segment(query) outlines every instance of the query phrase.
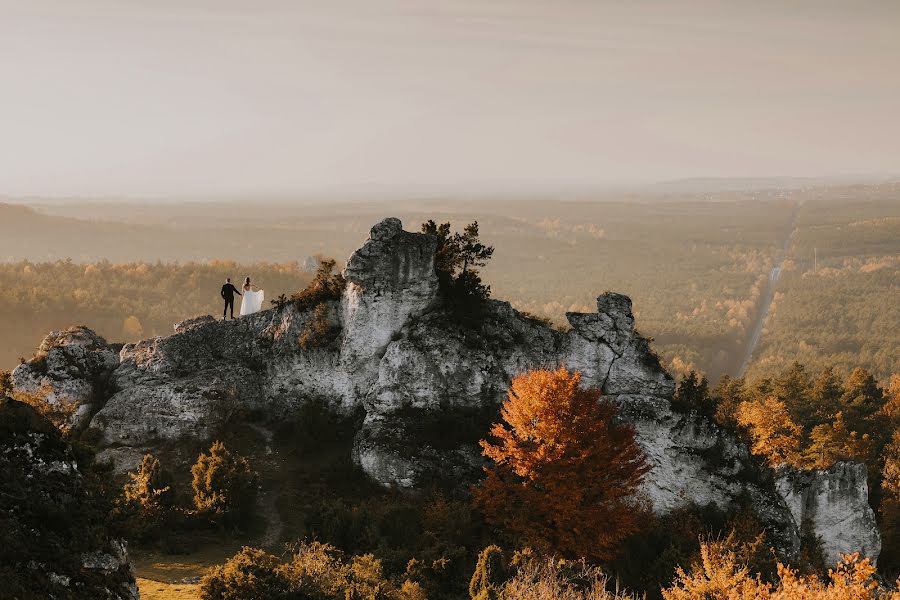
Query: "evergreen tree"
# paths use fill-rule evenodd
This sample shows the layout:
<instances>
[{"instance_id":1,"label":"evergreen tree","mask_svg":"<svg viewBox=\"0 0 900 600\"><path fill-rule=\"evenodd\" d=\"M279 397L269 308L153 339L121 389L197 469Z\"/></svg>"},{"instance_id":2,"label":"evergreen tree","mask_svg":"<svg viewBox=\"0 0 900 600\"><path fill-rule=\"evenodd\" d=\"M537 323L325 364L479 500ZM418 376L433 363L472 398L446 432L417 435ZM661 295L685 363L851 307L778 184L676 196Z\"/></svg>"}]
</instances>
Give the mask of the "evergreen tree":
<instances>
[{"instance_id":1,"label":"evergreen tree","mask_svg":"<svg viewBox=\"0 0 900 600\"><path fill-rule=\"evenodd\" d=\"M474 221L465 227L462 233L451 233L450 223L437 224L431 219L422 225L422 232L437 237L437 245L435 259L435 267L442 294L461 321L474 325L478 321L482 304L490 297L490 287L483 284L478 270L485 266L492 256L495 248L481 243L478 222Z\"/></svg>"},{"instance_id":2,"label":"evergreen tree","mask_svg":"<svg viewBox=\"0 0 900 600\"><path fill-rule=\"evenodd\" d=\"M809 401L808 393L811 387L811 378L804 365L795 361L788 370L784 372L773 381L772 394L778 398L785 406L794 420L801 423L807 423L814 410Z\"/></svg>"},{"instance_id":3,"label":"evergreen tree","mask_svg":"<svg viewBox=\"0 0 900 600\"><path fill-rule=\"evenodd\" d=\"M813 406L814 418L818 423L823 423L832 418L840 409L840 399L843 391L841 382L833 367L828 367L819 373L811 385L810 395Z\"/></svg>"},{"instance_id":4,"label":"evergreen tree","mask_svg":"<svg viewBox=\"0 0 900 600\"><path fill-rule=\"evenodd\" d=\"M257 491L258 475L250 466L247 460L241 456L228 450L221 441L217 441L210 447L209 454L201 453L191 470L193 478L194 502L198 509L223 515L232 522L244 519L248 516L255 502Z\"/></svg>"},{"instance_id":5,"label":"evergreen tree","mask_svg":"<svg viewBox=\"0 0 900 600\"><path fill-rule=\"evenodd\" d=\"M704 377L699 377L697 373L692 370L689 374L680 381L673 398L673 407L682 412L688 412L695 411L704 416L711 416L715 413L715 408L713 400L709 392L708 380Z\"/></svg>"},{"instance_id":6,"label":"evergreen tree","mask_svg":"<svg viewBox=\"0 0 900 600\"><path fill-rule=\"evenodd\" d=\"M745 380L742 378L733 378L728 375L722 376L712 392L713 400L715 407L715 420L719 425L732 429L737 428L737 422L736 418L738 406L744 399L746 393L745 388Z\"/></svg>"},{"instance_id":7,"label":"evergreen tree","mask_svg":"<svg viewBox=\"0 0 900 600\"><path fill-rule=\"evenodd\" d=\"M868 421L882 408L884 401L882 392L873 376L867 370L857 367L844 383L844 390L840 400L840 404L848 425L853 431L861 431L869 429L870 425Z\"/></svg>"}]
</instances>

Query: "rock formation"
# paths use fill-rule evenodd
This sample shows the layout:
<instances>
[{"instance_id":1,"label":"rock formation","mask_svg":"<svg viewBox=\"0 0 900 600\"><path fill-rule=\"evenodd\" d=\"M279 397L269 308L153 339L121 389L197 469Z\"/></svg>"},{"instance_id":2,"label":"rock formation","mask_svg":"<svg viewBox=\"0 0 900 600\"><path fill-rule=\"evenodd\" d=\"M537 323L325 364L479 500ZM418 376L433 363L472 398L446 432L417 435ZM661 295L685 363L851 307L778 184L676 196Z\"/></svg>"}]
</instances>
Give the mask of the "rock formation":
<instances>
[{"instance_id":1,"label":"rock formation","mask_svg":"<svg viewBox=\"0 0 900 600\"><path fill-rule=\"evenodd\" d=\"M820 537L823 554L827 564L836 564L843 554L858 552L864 556L877 557L881 549L881 540L874 513L868 502L867 470L864 464L841 462L826 470L813 470L799 471L786 467L780 468L776 480L776 489L787 505L797 529L807 526Z\"/></svg>"},{"instance_id":2,"label":"rock formation","mask_svg":"<svg viewBox=\"0 0 900 600\"><path fill-rule=\"evenodd\" d=\"M381 485L411 488L435 475L463 480L477 475L480 464L474 440L459 428L455 416L496 410L512 377L528 368L564 366L582 372L584 384L598 387L620 405L620 415L634 425L638 440L653 467L642 488L655 511L662 513L690 504L732 508L740 497L750 497L756 510L788 555L799 549L799 521L770 484L763 484L745 448L704 418L673 412L670 402L676 384L651 351L647 340L636 333L630 298L612 292L600 296L594 313L568 313L571 329L563 332L515 311L508 303L492 300L484 307L482 322L477 329L461 325L441 301L434 266L436 239L429 235L404 232L398 219L386 219L372 228L369 240L349 258L343 274L347 284L340 300L327 303L329 318L341 329L338 339L324 346L302 351L297 341L313 314L290 305L224 323L207 316L177 325L175 334L124 346L108 380L106 400L89 425L119 470L135 466L144 452L182 441L206 440L236 412L252 411L276 421L310 401L322 402L343 413L364 414L354 447L354 460ZM858 530L860 537L841 545L878 554L871 532ZM38 367L31 361L15 369L15 382L34 381ZM442 437L439 445L416 431L431 422ZM812 519L815 531L827 539L831 519ZM73 382L90 381L90 369L68 375ZM852 491L865 504L865 489Z\"/></svg>"},{"instance_id":3,"label":"rock formation","mask_svg":"<svg viewBox=\"0 0 900 600\"><path fill-rule=\"evenodd\" d=\"M58 429L29 405L7 398L0 398L0 473L2 480L0 491L0 580L4 581L0 596L14 598L106 598L112 600L138 600L138 592L124 542L107 532L102 506L97 506L95 495L89 488L71 446L63 440Z\"/></svg>"},{"instance_id":4,"label":"rock formation","mask_svg":"<svg viewBox=\"0 0 900 600\"><path fill-rule=\"evenodd\" d=\"M18 391L39 396L60 414L61 425L68 428L80 429L87 425L94 413L105 398L105 390L110 374L120 364L116 349L108 345L104 339L86 327L74 327L62 332L53 332L44 339L26 368L18 368L13 372L12 383Z\"/></svg>"}]
</instances>

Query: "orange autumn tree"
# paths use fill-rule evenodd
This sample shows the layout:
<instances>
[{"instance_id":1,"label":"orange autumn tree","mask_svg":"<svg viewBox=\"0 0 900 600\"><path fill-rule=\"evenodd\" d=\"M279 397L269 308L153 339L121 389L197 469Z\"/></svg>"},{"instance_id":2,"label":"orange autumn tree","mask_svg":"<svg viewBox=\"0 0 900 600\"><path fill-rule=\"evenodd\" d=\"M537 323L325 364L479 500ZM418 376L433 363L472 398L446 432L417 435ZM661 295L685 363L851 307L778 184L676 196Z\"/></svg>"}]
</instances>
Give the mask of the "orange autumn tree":
<instances>
[{"instance_id":1,"label":"orange autumn tree","mask_svg":"<svg viewBox=\"0 0 900 600\"><path fill-rule=\"evenodd\" d=\"M774 466L785 463L799 465L800 442L803 432L802 427L793 421L784 403L772 395L761 401L744 401L738 406L737 423L748 430L752 439L751 452L756 455L763 456Z\"/></svg>"},{"instance_id":2,"label":"orange autumn tree","mask_svg":"<svg viewBox=\"0 0 900 600\"><path fill-rule=\"evenodd\" d=\"M489 522L520 537L522 541L544 551L556 553L568 558L608 559L616 555L623 539L639 530L643 509L634 495L649 466L635 441L633 427L615 422L617 409L615 403L601 399L599 389L580 389L581 374L561 368L555 371L535 370L518 376L513 380L501 412L504 423L494 424L490 432L497 443L481 440L484 455L493 462L485 470L487 477L474 489L474 500Z\"/></svg>"}]
</instances>

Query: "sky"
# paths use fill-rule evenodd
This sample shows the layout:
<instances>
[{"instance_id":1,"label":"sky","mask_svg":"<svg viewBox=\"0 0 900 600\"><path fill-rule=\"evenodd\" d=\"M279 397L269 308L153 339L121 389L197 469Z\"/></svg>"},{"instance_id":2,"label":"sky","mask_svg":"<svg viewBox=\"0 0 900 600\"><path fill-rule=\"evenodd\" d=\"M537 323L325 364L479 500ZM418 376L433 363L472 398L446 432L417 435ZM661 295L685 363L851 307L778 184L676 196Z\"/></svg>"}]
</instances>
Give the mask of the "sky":
<instances>
[{"instance_id":1,"label":"sky","mask_svg":"<svg viewBox=\"0 0 900 600\"><path fill-rule=\"evenodd\" d=\"M509 193L578 189L696 177L827 176L868 173L900 174L900 3L896 0L654 0L206 0L0 0L0 196L148 196L285 195Z\"/></svg>"}]
</instances>

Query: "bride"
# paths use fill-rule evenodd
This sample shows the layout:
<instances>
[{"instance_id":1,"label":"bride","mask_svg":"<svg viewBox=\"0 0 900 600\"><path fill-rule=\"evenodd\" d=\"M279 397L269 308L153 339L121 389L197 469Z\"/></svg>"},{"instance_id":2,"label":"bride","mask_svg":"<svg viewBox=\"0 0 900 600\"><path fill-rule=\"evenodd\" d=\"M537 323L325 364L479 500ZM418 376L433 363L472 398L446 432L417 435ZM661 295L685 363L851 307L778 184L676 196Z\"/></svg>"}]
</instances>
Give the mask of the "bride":
<instances>
[{"instance_id":1,"label":"bride","mask_svg":"<svg viewBox=\"0 0 900 600\"><path fill-rule=\"evenodd\" d=\"M248 276L242 287L242 297L240 311L241 316L249 315L260 311L264 297L264 290L259 289L252 285Z\"/></svg>"}]
</instances>

